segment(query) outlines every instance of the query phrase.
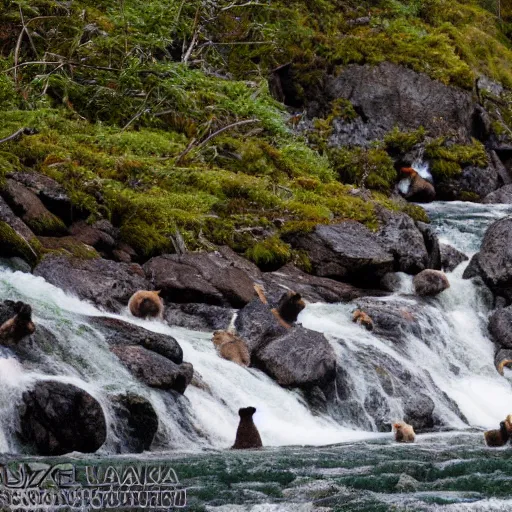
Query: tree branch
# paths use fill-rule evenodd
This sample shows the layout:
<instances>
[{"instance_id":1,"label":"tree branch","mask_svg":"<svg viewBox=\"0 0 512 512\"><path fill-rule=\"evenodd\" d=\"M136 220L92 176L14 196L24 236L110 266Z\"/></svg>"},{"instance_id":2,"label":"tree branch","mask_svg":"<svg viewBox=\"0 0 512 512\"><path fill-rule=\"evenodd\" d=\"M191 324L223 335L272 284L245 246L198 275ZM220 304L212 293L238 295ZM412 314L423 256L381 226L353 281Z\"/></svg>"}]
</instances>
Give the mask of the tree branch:
<instances>
[{"instance_id":1,"label":"tree branch","mask_svg":"<svg viewBox=\"0 0 512 512\"><path fill-rule=\"evenodd\" d=\"M0 140L0 144L3 143L20 138L23 135L34 135L38 133L39 133L37 129L24 127L20 129L11 135L5 138Z\"/></svg>"}]
</instances>

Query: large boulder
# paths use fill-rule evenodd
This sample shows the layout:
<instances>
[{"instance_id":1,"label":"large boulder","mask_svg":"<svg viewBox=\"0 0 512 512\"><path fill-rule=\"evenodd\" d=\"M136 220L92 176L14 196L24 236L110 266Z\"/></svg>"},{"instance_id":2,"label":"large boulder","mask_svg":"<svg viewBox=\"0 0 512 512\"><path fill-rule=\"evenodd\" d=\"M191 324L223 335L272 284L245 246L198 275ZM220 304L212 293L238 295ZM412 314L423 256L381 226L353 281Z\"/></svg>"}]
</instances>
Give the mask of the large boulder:
<instances>
[{"instance_id":1,"label":"large boulder","mask_svg":"<svg viewBox=\"0 0 512 512\"><path fill-rule=\"evenodd\" d=\"M20 436L24 443L32 445L38 455L52 456L77 451L87 453L92 453L99 449L105 441L107 431L105 417L101 407L97 400L85 391L73 385L56 381L39 381L34 388L23 393L22 402L19 411L21 432Z\"/></svg>"},{"instance_id":2,"label":"large boulder","mask_svg":"<svg viewBox=\"0 0 512 512\"><path fill-rule=\"evenodd\" d=\"M345 221L338 224L330 225L318 225L311 233L294 234L289 236L288 240L295 248L305 250L310 258L314 273L321 277L326 277L368 286L376 286L381 277L388 272L393 270L394 264L394 256L384 248L378 236L360 223L352 221Z\"/></svg>"},{"instance_id":3,"label":"large boulder","mask_svg":"<svg viewBox=\"0 0 512 512\"><path fill-rule=\"evenodd\" d=\"M506 185L501 188L490 193L484 197L482 203L487 204L512 204L512 184L510 185Z\"/></svg>"},{"instance_id":4,"label":"large boulder","mask_svg":"<svg viewBox=\"0 0 512 512\"><path fill-rule=\"evenodd\" d=\"M263 304L259 299L255 299L239 311L235 321L235 325L238 335L245 341L251 355L268 344L273 339L286 333L286 328L281 325L278 321L268 305Z\"/></svg>"},{"instance_id":5,"label":"large boulder","mask_svg":"<svg viewBox=\"0 0 512 512\"><path fill-rule=\"evenodd\" d=\"M379 209L379 218L382 222L382 226L377 233L382 246L394 256L395 263L394 270L398 272L404 272L410 274L416 274L428 267L429 257L425 244L424 237L411 218L405 213L392 212L383 208Z\"/></svg>"},{"instance_id":6,"label":"large boulder","mask_svg":"<svg viewBox=\"0 0 512 512\"><path fill-rule=\"evenodd\" d=\"M111 351L116 355L135 377L150 387L167 390L173 390L182 394L191 382L193 377L193 366L189 363L182 363L179 365L159 354L140 346L124 345L111 346Z\"/></svg>"},{"instance_id":7,"label":"large boulder","mask_svg":"<svg viewBox=\"0 0 512 512\"><path fill-rule=\"evenodd\" d=\"M462 200L468 197L484 198L494 191L499 188L501 182L497 171L494 165L490 164L486 167L468 166L463 169L461 174L449 179L446 179L436 183L436 188L438 199L443 200Z\"/></svg>"},{"instance_id":8,"label":"large boulder","mask_svg":"<svg viewBox=\"0 0 512 512\"><path fill-rule=\"evenodd\" d=\"M459 265L465 261L469 260L468 256L463 253L455 248L447 244L440 244L441 270L448 272L452 272Z\"/></svg>"},{"instance_id":9,"label":"large boulder","mask_svg":"<svg viewBox=\"0 0 512 512\"><path fill-rule=\"evenodd\" d=\"M493 312L489 319L489 325L488 323L489 330L493 338L499 347L508 349L512 349L512 306L499 309Z\"/></svg>"},{"instance_id":10,"label":"large boulder","mask_svg":"<svg viewBox=\"0 0 512 512\"><path fill-rule=\"evenodd\" d=\"M61 219L67 224L71 223L73 219L84 213L79 211L73 206L67 193L63 187L54 180L44 175L36 173L20 172L15 172L8 175L9 178L23 185L37 196L48 210Z\"/></svg>"},{"instance_id":11,"label":"large boulder","mask_svg":"<svg viewBox=\"0 0 512 512\"><path fill-rule=\"evenodd\" d=\"M257 351L252 363L266 373L282 386L287 387L297 387L306 389L316 386L323 386L334 380L336 373L336 356L333 349L323 334L299 326L295 326L279 337L272 340L262 348Z\"/></svg>"},{"instance_id":12,"label":"large boulder","mask_svg":"<svg viewBox=\"0 0 512 512\"><path fill-rule=\"evenodd\" d=\"M0 256L8 258L13 257L19 257L34 267L39 257L38 251L34 243L36 236L26 224L18 218L4 200L0 196Z\"/></svg>"},{"instance_id":13,"label":"large boulder","mask_svg":"<svg viewBox=\"0 0 512 512\"><path fill-rule=\"evenodd\" d=\"M133 393L129 393L113 396L111 400L116 418L116 427L120 442L118 448L118 453L140 453L149 449L156 433L158 429L158 416L150 402L146 399Z\"/></svg>"},{"instance_id":14,"label":"large boulder","mask_svg":"<svg viewBox=\"0 0 512 512\"><path fill-rule=\"evenodd\" d=\"M376 298L369 297L360 299L356 301L357 309L367 314L371 319L373 323L373 334L377 336L386 338L394 342L400 342L404 340L409 333L419 337L421 336L421 326L419 320L419 316L421 312L421 305L410 300L403 300L399 299L391 300L380 300Z\"/></svg>"},{"instance_id":15,"label":"large boulder","mask_svg":"<svg viewBox=\"0 0 512 512\"><path fill-rule=\"evenodd\" d=\"M251 301L254 296L253 280L246 271L236 266L219 252L210 253L189 253L181 255L164 255L153 258L144 265L144 269L148 278L156 289L161 290L161 296L171 302L180 303L202 303L239 308Z\"/></svg>"},{"instance_id":16,"label":"large boulder","mask_svg":"<svg viewBox=\"0 0 512 512\"><path fill-rule=\"evenodd\" d=\"M409 395L403 400L404 421L414 427L415 431L419 431L433 428L435 424L434 412L435 404L433 400L427 395L418 393L414 395Z\"/></svg>"},{"instance_id":17,"label":"large boulder","mask_svg":"<svg viewBox=\"0 0 512 512\"><path fill-rule=\"evenodd\" d=\"M490 287L494 294L505 298L508 303L512 302L512 217L508 216L493 223L487 230L484 236L479 253L473 257L463 276L465 278L471 278L479 275L484 281L486 285Z\"/></svg>"},{"instance_id":18,"label":"large boulder","mask_svg":"<svg viewBox=\"0 0 512 512\"><path fill-rule=\"evenodd\" d=\"M304 272L293 265L289 263L276 271L262 274L262 279L265 285L265 289L269 296L276 297L289 290L292 290L301 294L304 299L310 302L325 302L329 303L348 302L354 299L371 293L348 284L326 278L311 275ZM380 293L375 290L374 293Z\"/></svg>"},{"instance_id":19,"label":"large boulder","mask_svg":"<svg viewBox=\"0 0 512 512\"><path fill-rule=\"evenodd\" d=\"M413 280L413 284L416 294L423 296L434 296L449 288L450 284L446 276L443 272L435 270L427 269L416 275Z\"/></svg>"},{"instance_id":20,"label":"large boulder","mask_svg":"<svg viewBox=\"0 0 512 512\"><path fill-rule=\"evenodd\" d=\"M209 331L222 330L226 330L229 326L236 312L234 309L198 303L187 303L183 304L166 304L165 311L165 319L170 325L182 327L192 330Z\"/></svg>"},{"instance_id":21,"label":"large boulder","mask_svg":"<svg viewBox=\"0 0 512 512\"><path fill-rule=\"evenodd\" d=\"M432 225L418 221L416 224L423 237L428 256L427 268L432 269L441 270L441 262L440 243L435 229Z\"/></svg>"},{"instance_id":22,"label":"large boulder","mask_svg":"<svg viewBox=\"0 0 512 512\"><path fill-rule=\"evenodd\" d=\"M351 102L359 116L356 121L348 122L341 120L335 121L330 143L334 145L368 145L372 140L380 139L396 126L404 131L423 127L434 136L445 135L446 131L452 130L463 135L469 140L472 132L472 120L474 105L471 93L457 88L444 85L422 73L418 73L405 67L384 62L376 66L368 65L350 65L345 67L342 72L328 81L325 95L327 100L343 98Z\"/></svg>"},{"instance_id":23,"label":"large boulder","mask_svg":"<svg viewBox=\"0 0 512 512\"><path fill-rule=\"evenodd\" d=\"M109 311L118 312L127 306L129 299L136 291L150 289L150 285L147 281L143 270L138 264L132 264L120 263L99 258L87 260L56 255L47 255L34 270L34 274L42 277L52 284L68 292L75 294L81 299L90 301L99 307Z\"/></svg>"},{"instance_id":24,"label":"large boulder","mask_svg":"<svg viewBox=\"0 0 512 512\"><path fill-rule=\"evenodd\" d=\"M53 236L63 235L67 233L67 229L62 220L47 210L37 195L21 184L16 181L11 179L7 179L1 191L3 197L7 202L13 211L36 235Z\"/></svg>"},{"instance_id":25,"label":"large boulder","mask_svg":"<svg viewBox=\"0 0 512 512\"><path fill-rule=\"evenodd\" d=\"M110 346L126 345L138 345L159 354L177 364L181 364L183 360L183 352L181 347L177 341L172 336L153 332L142 327L113 318L105 317L97 317L90 320L94 325L100 326L107 342Z\"/></svg>"}]
</instances>

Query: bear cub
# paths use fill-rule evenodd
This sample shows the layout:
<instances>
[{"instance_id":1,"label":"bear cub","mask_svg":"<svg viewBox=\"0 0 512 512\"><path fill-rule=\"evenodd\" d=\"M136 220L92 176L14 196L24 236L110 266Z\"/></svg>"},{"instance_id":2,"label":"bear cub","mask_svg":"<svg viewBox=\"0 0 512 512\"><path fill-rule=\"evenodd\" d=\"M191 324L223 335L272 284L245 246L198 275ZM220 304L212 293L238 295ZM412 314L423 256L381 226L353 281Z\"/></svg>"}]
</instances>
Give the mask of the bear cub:
<instances>
[{"instance_id":1,"label":"bear cub","mask_svg":"<svg viewBox=\"0 0 512 512\"><path fill-rule=\"evenodd\" d=\"M139 318L163 318L163 301L159 295L161 291L147 291L141 290L133 294L129 301L128 306L132 315Z\"/></svg>"},{"instance_id":2,"label":"bear cub","mask_svg":"<svg viewBox=\"0 0 512 512\"><path fill-rule=\"evenodd\" d=\"M261 448L263 445L258 430L253 421L252 417L256 411L256 408L252 407L248 407L244 408L240 408L239 411L240 420L236 435L235 442L231 449L242 449Z\"/></svg>"},{"instance_id":3,"label":"bear cub","mask_svg":"<svg viewBox=\"0 0 512 512\"><path fill-rule=\"evenodd\" d=\"M219 330L214 332L213 338L213 342L220 356L225 359L236 363L242 366L250 366L250 356L249 351L244 341L239 337L227 331L223 331Z\"/></svg>"},{"instance_id":4,"label":"bear cub","mask_svg":"<svg viewBox=\"0 0 512 512\"><path fill-rule=\"evenodd\" d=\"M398 422L393 424L393 428L395 429L395 441L405 443L410 443L415 441L415 434L414 430L412 426L404 422Z\"/></svg>"}]
</instances>

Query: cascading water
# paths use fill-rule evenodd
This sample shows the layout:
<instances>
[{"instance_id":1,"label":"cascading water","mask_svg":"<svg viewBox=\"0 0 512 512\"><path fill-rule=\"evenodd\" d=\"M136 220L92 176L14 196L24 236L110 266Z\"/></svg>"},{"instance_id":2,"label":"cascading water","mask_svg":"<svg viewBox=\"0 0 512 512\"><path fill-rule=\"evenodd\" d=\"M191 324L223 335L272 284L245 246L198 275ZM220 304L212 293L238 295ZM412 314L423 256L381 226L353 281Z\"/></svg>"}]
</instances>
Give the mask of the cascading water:
<instances>
[{"instance_id":1,"label":"cascading water","mask_svg":"<svg viewBox=\"0 0 512 512\"><path fill-rule=\"evenodd\" d=\"M56 379L72 383L84 389L100 401L107 416L109 431L103 453L114 451L117 440L116 423L108 401L108 394L132 391L150 400L160 419L159 431L152 446L153 450L191 450L204 447L225 448L232 444L238 420L237 408L252 405L258 409L255 420L266 445L327 444L378 436L379 427L374 409L379 407L386 423L403 418L404 406L399 394L390 394L382 377L382 368L399 372L434 402L436 416L442 419L440 424L456 429L494 426L512 410L510 379L499 376L493 365L493 346L486 333L487 303L472 281L462 280L463 264L448 276L452 287L417 310L418 330L407 334L403 343L395 343L366 331L350 321L354 304L309 304L298 319L305 326L325 333L338 354L338 364L344 371L346 388L337 390L339 407L320 414L311 412L301 393L283 389L258 370L242 368L218 357L211 342L211 333L195 332L155 322L137 320L126 313L120 316L125 320L154 331L173 335L183 348L184 360L192 363L207 386L188 386L184 397L146 387L138 382L109 350L101 330L91 321L92 317L109 316L91 305L70 296L40 278L7 269L0 270L0 294L5 299L21 300L32 304L36 326L54 335L33 360L19 362L9 348L2 349L0 364L0 451L17 453L21 449L16 440L16 407L23 391L42 379ZM475 252L489 222L512 212L510 207L464 203L439 203L427 207L442 239L469 254ZM407 307L416 305L417 299L411 295L411 277L403 275L400 291L379 301L402 301Z\"/></svg>"}]
</instances>

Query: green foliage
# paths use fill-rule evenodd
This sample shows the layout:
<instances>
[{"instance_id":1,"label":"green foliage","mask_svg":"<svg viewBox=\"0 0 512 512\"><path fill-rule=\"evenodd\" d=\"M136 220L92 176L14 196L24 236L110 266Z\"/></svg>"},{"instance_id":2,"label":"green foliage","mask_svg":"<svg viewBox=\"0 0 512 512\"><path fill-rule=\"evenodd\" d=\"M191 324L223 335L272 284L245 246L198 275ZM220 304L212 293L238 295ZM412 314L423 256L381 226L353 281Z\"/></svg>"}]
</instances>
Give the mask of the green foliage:
<instances>
[{"instance_id":1,"label":"green foliage","mask_svg":"<svg viewBox=\"0 0 512 512\"><path fill-rule=\"evenodd\" d=\"M282 241L279 237L273 236L255 244L245 252L245 256L250 260L254 262L258 267L264 271L271 271L276 270L287 263L291 260L292 254L290 246Z\"/></svg>"},{"instance_id":2,"label":"green foliage","mask_svg":"<svg viewBox=\"0 0 512 512\"><path fill-rule=\"evenodd\" d=\"M449 143L445 138L438 138L426 145L425 156L431 163L431 170L434 177L441 180L455 176L461 173L463 168L471 165L479 167L486 167L488 163L487 155L484 146L474 138L471 144L465 145Z\"/></svg>"},{"instance_id":3,"label":"green foliage","mask_svg":"<svg viewBox=\"0 0 512 512\"><path fill-rule=\"evenodd\" d=\"M409 151L417 144L423 141L425 137L425 130L422 126L417 130L406 132L402 132L398 127L394 127L391 131L386 134L384 138L385 147L388 152L399 154L407 153Z\"/></svg>"},{"instance_id":4,"label":"green foliage","mask_svg":"<svg viewBox=\"0 0 512 512\"><path fill-rule=\"evenodd\" d=\"M390 192L397 178L397 173L394 167L392 160L384 150L380 149L366 149L357 147L355 148L332 148L329 152L329 157L333 167L338 174L341 181L359 186L363 186L384 192Z\"/></svg>"},{"instance_id":5,"label":"green foliage","mask_svg":"<svg viewBox=\"0 0 512 512\"><path fill-rule=\"evenodd\" d=\"M37 240L27 240L17 233L11 226L0 220L0 245L3 255L14 256L20 257L34 266L40 258L40 246Z\"/></svg>"}]
</instances>

